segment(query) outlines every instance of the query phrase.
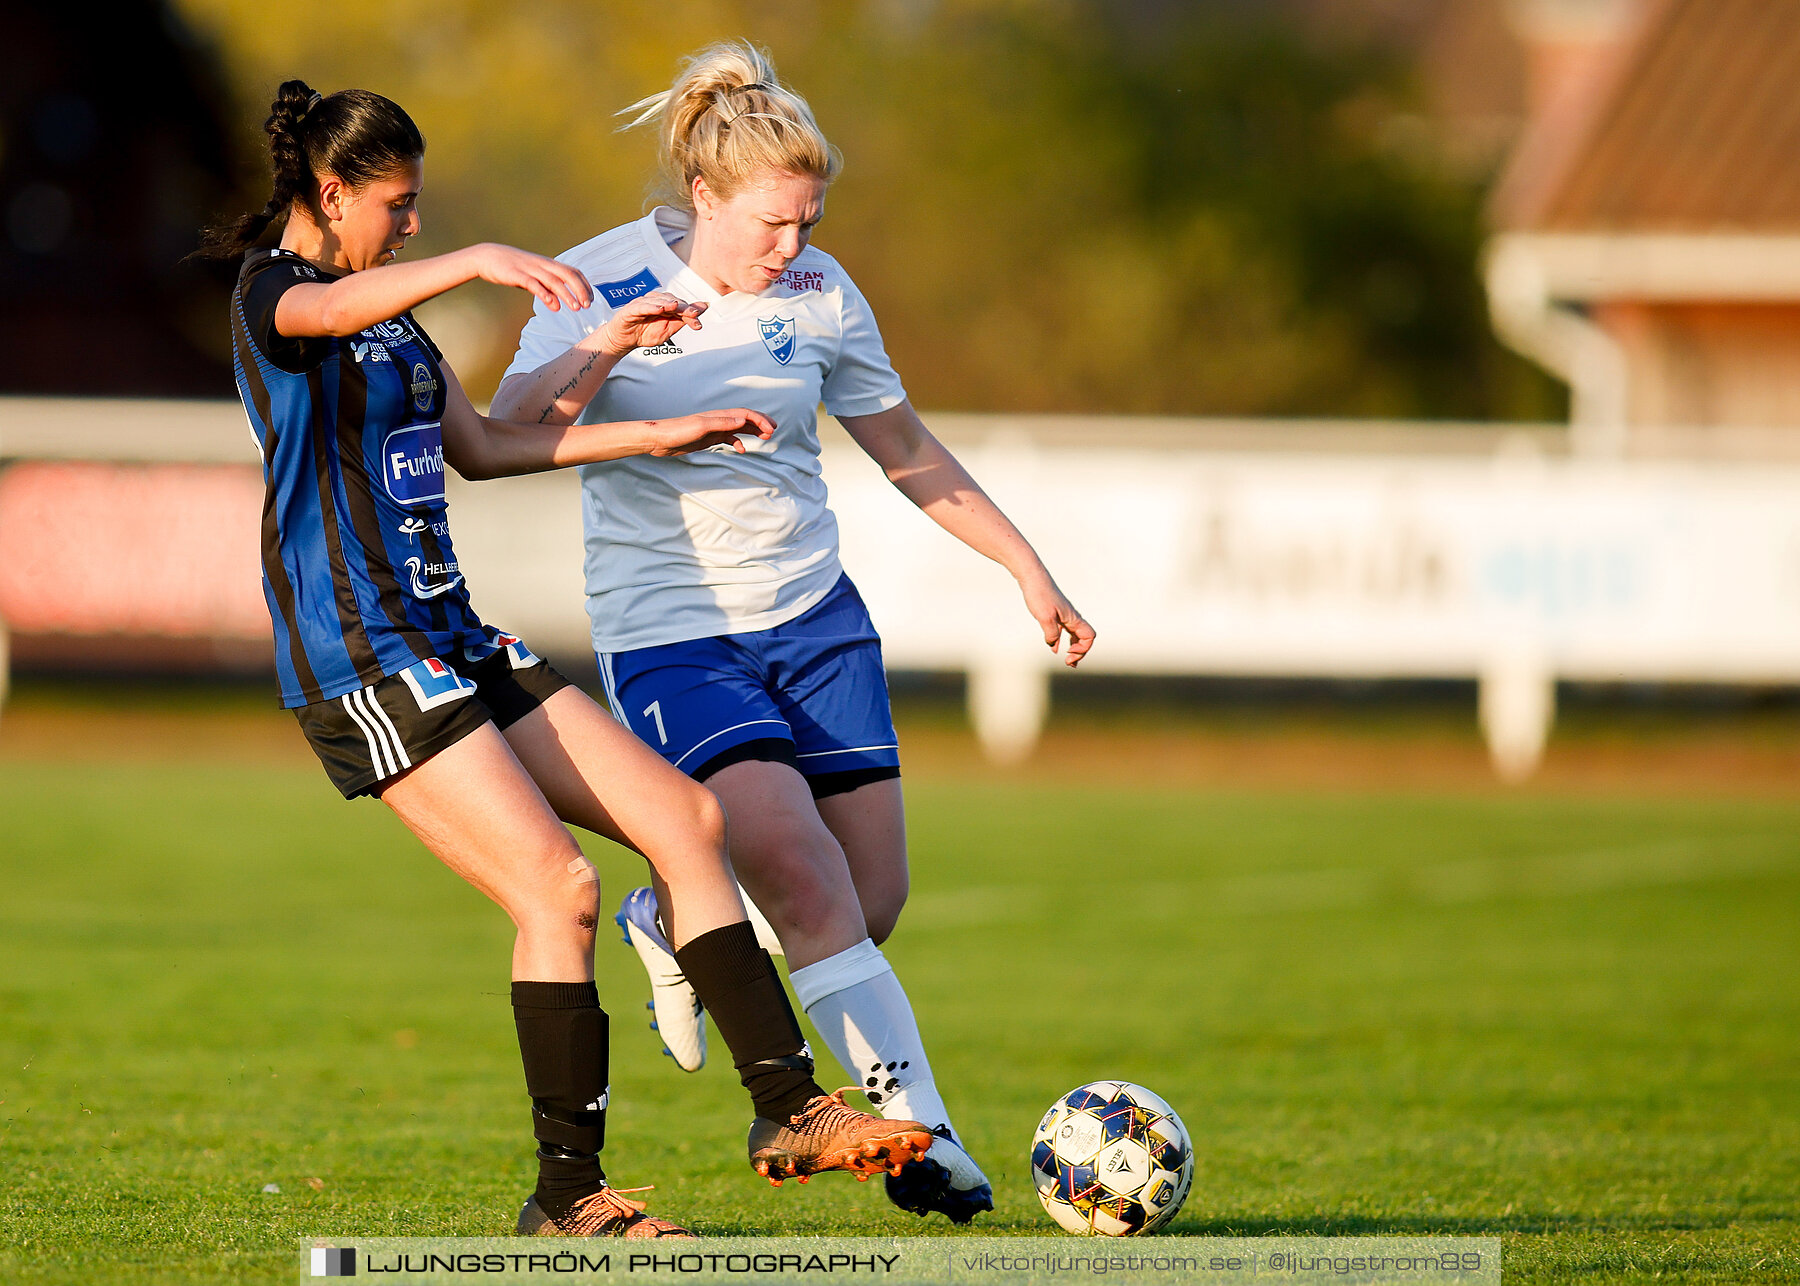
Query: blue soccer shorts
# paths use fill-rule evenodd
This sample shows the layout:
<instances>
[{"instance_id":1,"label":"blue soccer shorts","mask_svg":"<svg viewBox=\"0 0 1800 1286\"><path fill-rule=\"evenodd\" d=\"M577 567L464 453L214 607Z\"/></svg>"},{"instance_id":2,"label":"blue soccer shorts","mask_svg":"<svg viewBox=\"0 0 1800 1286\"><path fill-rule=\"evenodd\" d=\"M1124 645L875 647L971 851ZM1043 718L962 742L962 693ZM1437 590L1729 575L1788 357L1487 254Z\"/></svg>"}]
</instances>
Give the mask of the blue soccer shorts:
<instances>
[{"instance_id":1,"label":"blue soccer shorts","mask_svg":"<svg viewBox=\"0 0 1800 1286\"><path fill-rule=\"evenodd\" d=\"M784 762L805 776L815 797L823 797L900 775L898 750L878 637L863 602L848 577L842 577L824 599L793 620L765 630L705 638L598 655L602 683L615 714L670 763L699 782L735 762L758 761Z\"/></svg>"}]
</instances>

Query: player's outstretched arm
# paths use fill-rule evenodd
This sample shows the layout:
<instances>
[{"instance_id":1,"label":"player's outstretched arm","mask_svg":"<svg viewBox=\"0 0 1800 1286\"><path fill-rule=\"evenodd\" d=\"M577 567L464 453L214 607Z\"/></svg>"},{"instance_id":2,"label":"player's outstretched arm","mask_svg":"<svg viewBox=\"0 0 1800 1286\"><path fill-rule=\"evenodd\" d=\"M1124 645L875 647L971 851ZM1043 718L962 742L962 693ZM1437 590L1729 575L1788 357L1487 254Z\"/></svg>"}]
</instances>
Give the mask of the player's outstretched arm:
<instances>
[{"instance_id":1,"label":"player's outstretched arm","mask_svg":"<svg viewBox=\"0 0 1800 1286\"><path fill-rule=\"evenodd\" d=\"M851 437L880 465L893 485L944 529L971 548L1005 567L1019 584L1030 614L1041 625L1046 645L1056 652L1066 635L1065 664L1075 668L1088 653L1097 634L1067 599L1029 543L947 448L930 433L908 401L887 410L866 416L839 417Z\"/></svg>"},{"instance_id":2,"label":"player's outstretched arm","mask_svg":"<svg viewBox=\"0 0 1800 1286\"><path fill-rule=\"evenodd\" d=\"M463 477L474 480L520 475L638 455L673 456L722 445L743 452L745 437L767 439L774 433L774 424L760 413L740 407L663 420L577 425L554 425L516 422L479 414L471 404L453 371L445 364L441 370L446 383L446 404L442 427L445 462Z\"/></svg>"},{"instance_id":3,"label":"player's outstretched arm","mask_svg":"<svg viewBox=\"0 0 1800 1286\"><path fill-rule=\"evenodd\" d=\"M477 279L528 290L550 310L585 308L592 300L592 288L581 273L553 259L505 245L482 243L438 256L353 272L331 283L302 283L284 291L276 308L275 329L282 335L292 337L347 336L394 317L461 284Z\"/></svg>"},{"instance_id":4,"label":"player's outstretched arm","mask_svg":"<svg viewBox=\"0 0 1800 1286\"><path fill-rule=\"evenodd\" d=\"M665 291L653 291L623 304L604 325L598 326L559 356L530 371L517 373L503 380L492 402L492 414L511 420L560 425L574 423L618 361L636 347L658 347L684 328L699 330L707 304L684 301Z\"/></svg>"}]
</instances>

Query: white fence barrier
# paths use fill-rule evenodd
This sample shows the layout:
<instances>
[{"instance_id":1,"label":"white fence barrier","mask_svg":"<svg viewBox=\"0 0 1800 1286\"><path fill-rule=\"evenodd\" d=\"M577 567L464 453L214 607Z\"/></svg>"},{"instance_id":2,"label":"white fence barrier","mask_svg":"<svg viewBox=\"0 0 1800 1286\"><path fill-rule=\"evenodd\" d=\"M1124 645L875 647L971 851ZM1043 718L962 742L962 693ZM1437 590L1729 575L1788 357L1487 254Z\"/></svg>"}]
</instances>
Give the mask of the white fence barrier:
<instances>
[{"instance_id":1,"label":"white fence barrier","mask_svg":"<svg viewBox=\"0 0 1800 1286\"><path fill-rule=\"evenodd\" d=\"M1101 635L1083 672L1345 677L1472 677L1480 682L1479 716L1499 772L1520 778L1536 764L1553 716L1555 679L1760 683L1800 683L1800 466L1739 463L1576 461L1557 453L1554 433L1423 426L1166 425L937 416L947 441L1030 538ZM844 562L865 594L893 668L966 671L975 726L990 754L1006 760L1029 751L1046 713L1052 659L1005 572L963 548L908 505L837 429L827 425L826 472L843 535ZM576 479L568 474L452 486L456 547L482 613L550 650L585 650ZM231 404L0 402L0 456L215 461L252 459L240 411ZM235 592L259 596L254 549L243 551Z\"/></svg>"},{"instance_id":2,"label":"white fence barrier","mask_svg":"<svg viewBox=\"0 0 1800 1286\"><path fill-rule=\"evenodd\" d=\"M1553 716L1555 679L1763 683L1800 682L1800 468L1740 464L1579 462L1516 444L1489 456L1306 454L1033 446L1019 437L964 451L968 464L1033 539L1102 636L1087 666L1107 672L1371 677L1476 677L1481 719L1498 770L1516 779L1535 767ZM992 748L1017 750L1044 702L1018 676L1047 674L1049 662L1001 576L920 523L868 467L835 452L828 472L845 533L845 560L859 578L895 665L969 669L977 724Z\"/></svg>"}]
</instances>

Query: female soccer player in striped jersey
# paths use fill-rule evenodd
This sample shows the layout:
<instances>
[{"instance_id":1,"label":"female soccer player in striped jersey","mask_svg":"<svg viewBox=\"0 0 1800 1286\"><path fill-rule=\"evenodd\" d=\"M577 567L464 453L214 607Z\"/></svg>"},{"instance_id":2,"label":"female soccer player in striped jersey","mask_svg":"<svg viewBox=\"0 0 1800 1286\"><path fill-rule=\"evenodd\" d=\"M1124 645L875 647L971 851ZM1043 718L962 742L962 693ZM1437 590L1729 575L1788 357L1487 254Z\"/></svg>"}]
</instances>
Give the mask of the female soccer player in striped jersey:
<instances>
[{"instance_id":1,"label":"female soccer player in striped jersey","mask_svg":"<svg viewBox=\"0 0 1800 1286\"><path fill-rule=\"evenodd\" d=\"M777 431L740 452L702 451L671 459L623 458L583 468L588 604L600 668L614 712L673 764L713 789L727 807L733 865L785 949L794 990L828 1045L882 1111L928 1122L945 1141L887 1185L897 1205L963 1222L993 1205L987 1179L957 1143L906 996L878 946L896 924L908 887L899 760L875 629L838 560L837 533L820 475L815 411L821 400L903 493L946 530L1012 572L1047 644L1077 665L1095 637L1022 536L919 420L887 358L870 308L840 265L808 244L840 164L803 99L781 85L766 55L746 44L716 44L689 61L671 89L635 105L637 122L658 119L670 204L562 255L596 284L596 303L578 311L539 306L494 402L496 413L559 425L685 413L729 394L767 414ZM617 917L650 971L658 1026L676 1060L691 1070L705 1058L700 1010L667 943L667 888L634 892ZM697 325L601 370L609 320L657 289L707 306Z\"/></svg>"},{"instance_id":2,"label":"female soccer player in striped jersey","mask_svg":"<svg viewBox=\"0 0 1800 1286\"><path fill-rule=\"evenodd\" d=\"M563 823L579 824L639 850L673 895L675 956L715 1013L755 1107L751 1161L762 1173L806 1175L824 1169L895 1172L932 1142L920 1123L879 1121L818 1088L796 1019L748 923L726 855L718 801L652 753L516 639L482 622L473 610L450 542L443 469L484 478L643 455L673 457L705 448L737 452L774 429L760 412L738 409L571 428L511 423L478 415L410 309L475 277L528 290L550 311L582 310L593 296L580 271L508 246L480 245L407 264L392 263L418 228L424 142L412 120L390 100L357 89L322 96L296 80L282 85L268 121L275 190L265 209L209 234L206 253L245 256L231 309L237 381L264 463L263 563L283 699L343 795L377 794L440 859L499 904L516 924L511 992L538 1147L539 1181L518 1219L520 1233L652 1237L689 1235L610 1188L599 1164L608 1096L606 1023L591 979L599 894L594 870ZM597 370L640 344L661 344L697 318L667 294L651 293L609 314ZM284 219L278 248L252 248Z\"/></svg>"}]
</instances>

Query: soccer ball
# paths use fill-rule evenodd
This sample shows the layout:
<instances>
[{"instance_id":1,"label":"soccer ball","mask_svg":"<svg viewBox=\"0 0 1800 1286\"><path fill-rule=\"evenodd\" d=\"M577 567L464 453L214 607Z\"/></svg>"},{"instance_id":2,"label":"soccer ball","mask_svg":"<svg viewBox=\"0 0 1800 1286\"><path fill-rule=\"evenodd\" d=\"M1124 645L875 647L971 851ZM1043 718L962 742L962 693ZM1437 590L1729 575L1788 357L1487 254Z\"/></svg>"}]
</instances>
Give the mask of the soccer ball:
<instances>
[{"instance_id":1,"label":"soccer ball","mask_svg":"<svg viewBox=\"0 0 1800 1286\"><path fill-rule=\"evenodd\" d=\"M1152 1232L1174 1217L1187 1195L1193 1175L1193 1155L1187 1131L1173 1109L1156 1094L1128 1082L1099 1081L1071 1090L1051 1106L1037 1127L1032 1150L1032 1171L1037 1193L1048 1214L1065 1230L1080 1235L1130 1236Z\"/></svg>"}]
</instances>

